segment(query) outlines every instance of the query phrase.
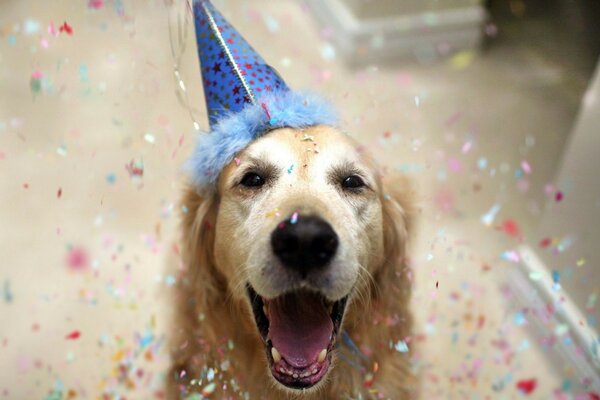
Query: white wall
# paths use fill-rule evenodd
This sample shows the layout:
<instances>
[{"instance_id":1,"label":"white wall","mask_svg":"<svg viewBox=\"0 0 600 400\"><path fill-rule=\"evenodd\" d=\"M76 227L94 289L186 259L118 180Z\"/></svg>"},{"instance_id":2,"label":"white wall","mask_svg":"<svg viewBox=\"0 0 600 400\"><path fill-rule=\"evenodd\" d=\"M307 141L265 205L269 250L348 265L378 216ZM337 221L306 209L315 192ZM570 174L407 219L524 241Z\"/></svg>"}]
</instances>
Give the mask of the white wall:
<instances>
[{"instance_id":1,"label":"white wall","mask_svg":"<svg viewBox=\"0 0 600 400\"><path fill-rule=\"evenodd\" d=\"M596 73L582 102L581 110L565 151L555 184L564 194L563 201L557 202L555 198L549 200L538 233L539 238L552 237L562 241L567 246L571 237L572 244L560 252L547 249L538 251L548 267L561 273L560 283L573 299L580 310L584 312L591 295L595 294L600 296L600 68L596 68ZM592 313L600 321L600 298L599 298Z\"/></svg>"},{"instance_id":2,"label":"white wall","mask_svg":"<svg viewBox=\"0 0 600 400\"><path fill-rule=\"evenodd\" d=\"M438 11L478 5L482 4L481 0L446 0L442 1L436 0L343 0L347 5L358 18L368 18L387 17L397 15L410 14L423 12Z\"/></svg>"}]
</instances>

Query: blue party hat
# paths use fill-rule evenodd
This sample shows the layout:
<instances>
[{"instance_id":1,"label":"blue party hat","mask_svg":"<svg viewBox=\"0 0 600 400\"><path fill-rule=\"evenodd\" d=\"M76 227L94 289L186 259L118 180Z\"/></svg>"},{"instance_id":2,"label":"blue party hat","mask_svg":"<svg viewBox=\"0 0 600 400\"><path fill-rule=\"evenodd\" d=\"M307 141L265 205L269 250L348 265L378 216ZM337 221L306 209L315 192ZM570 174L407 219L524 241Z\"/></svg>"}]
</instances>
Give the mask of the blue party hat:
<instances>
[{"instance_id":1,"label":"blue party hat","mask_svg":"<svg viewBox=\"0 0 600 400\"><path fill-rule=\"evenodd\" d=\"M222 118L230 112L241 111L245 105L251 104L256 105L261 93L288 91L288 87L275 70L265 62L262 58L246 41L224 18L209 1L196 1L194 5L195 25L198 49L209 121L212 128Z\"/></svg>"},{"instance_id":2,"label":"blue party hat","mask_svg":"<svg viewBox=\"0 0 600 400\"><path fill-rule=\"evenodd\" d=\"M221 170L242 150L255 139L270 130L282 127L300 128L322 124L331 125L336 123L335 114L329 104L313 94L292 91L275 70L258 54L223 16L219 13L209 0L193 0L193 9L198 52L210 129L208 134L200 136L194 153L188 165L192 172L195 183L201 188L213 187Z\"/></svg>"}]
</instances>

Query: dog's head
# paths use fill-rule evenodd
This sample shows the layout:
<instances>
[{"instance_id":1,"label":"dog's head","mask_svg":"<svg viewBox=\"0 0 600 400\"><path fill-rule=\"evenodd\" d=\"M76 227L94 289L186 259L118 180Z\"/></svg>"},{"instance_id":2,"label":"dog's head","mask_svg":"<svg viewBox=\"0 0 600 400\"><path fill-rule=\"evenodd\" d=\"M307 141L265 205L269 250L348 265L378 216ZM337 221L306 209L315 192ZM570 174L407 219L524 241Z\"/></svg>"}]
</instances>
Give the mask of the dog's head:
<instances>
[{"instance_id":1,"label":"dog's head","mask_svg":"<svg viewBox=\"0 0 600 400\"><path fill-rule=\"evenodd\" d=\"M407 223L404 209L383 191L378 171L373 163L350 138L332 127L320 126L308 129L277 129L256 140L221 172L213 205L214 231L210 236L211 243L201 244L209 249L215 272L225 284L229 298L246 305L265 347L270 373L278 383L292 389L304 389L314 387L324 380L332 364L335 345L346 309L356 303L355 299L367 297L380 280L386 279L382 274L394 248L402 248L406 235Z\"/></svg>"}]
</instances>

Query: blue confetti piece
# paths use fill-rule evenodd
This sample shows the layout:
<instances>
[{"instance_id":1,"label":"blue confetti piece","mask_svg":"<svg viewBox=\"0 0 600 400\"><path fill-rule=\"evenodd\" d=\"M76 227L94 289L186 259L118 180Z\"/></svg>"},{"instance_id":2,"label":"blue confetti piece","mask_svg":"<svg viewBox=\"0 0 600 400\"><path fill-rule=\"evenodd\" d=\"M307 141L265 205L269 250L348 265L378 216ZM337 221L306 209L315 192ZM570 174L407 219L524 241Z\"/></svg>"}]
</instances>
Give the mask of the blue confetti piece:
<instances>
[{"instance_id":1,"label":"blue confetti piece","mask_svg":"<svg viewBox=\"0 0 600 400\"><path fill-rule=\"evenodd\" d=\"M10 285L10 281L7 279L4 284L3 293L4 291L4 299L6 303L10 303L12 302L14 297L12 293Z\"/></svg>"},{"instance_id":2,"label":"blue confetti piece","mask_svg":"<svg viewBox=\"0 0 600 400\"><path fill-rule=\"evenodd\" d=\"M515 324L515 325L520 326L524 325L527 322L525 316L522 312L519 312L514 315L513 320Z\"/></svg>"},{"instance_id":3,"label":"blue confetti piece","mask_svg":"<svg viewBox=\"0 0 600 400\"><path fill-rule=\"evenodd\" d=\"M399 341L398 341L394 347L395 347L396 351L400 352L401 353L407 353L409 350L407 343L402 340L401 340Z\"/></svg>"},{"instance_id":4,"label":"blue confetti piece","mask_svg":"<svg viewBox=\"0 0 600 400\"><path fill-rule=\"evenodd\" d=\"M88 68L86 64L81 64L79 68L79 78L81 82L88 82L89 80L89 72Z\"/></svg>"},{"instance_id":5,"label":"blue confetti piece","mask_svg":"<svg viewBox=\"0 0 600 400\"><path fill-rule=\"evenodd\" d=\"M165 277L165 282L168 286L172 286L176 283L176 279L173 275L169 275Z\"/></svg>"},{"instance_id":6,"label":"blue confetti piece","mask_svg":"<svg viewBox=\"0 0 600 400\"><path fill-rule=\"evenodd\" d=\"M556 270L553 270L552 273L552 277L554 284L559 284L560 278L560 272Z\"/></svg>"}]
</instances>

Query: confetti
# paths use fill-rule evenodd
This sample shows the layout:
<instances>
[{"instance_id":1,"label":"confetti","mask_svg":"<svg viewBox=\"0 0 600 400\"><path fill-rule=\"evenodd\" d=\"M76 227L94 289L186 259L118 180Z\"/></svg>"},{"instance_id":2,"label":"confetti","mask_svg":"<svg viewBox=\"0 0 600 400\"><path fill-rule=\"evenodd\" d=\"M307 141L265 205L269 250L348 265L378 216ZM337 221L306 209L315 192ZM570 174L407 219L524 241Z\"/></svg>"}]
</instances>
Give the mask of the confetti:
<instances>
[{"instance_id":1,"label":"confetti","mask_svg":"<svg viewBox=\"0 0 600 400\"><path fill-rule=\"evenodd\" d=\"M408 345L405 341L401 340L397 342L394 347L397 352L403 353L407 353L409 350Z\"/></svg>"},{"instance_id":2,"label":"confetti","mask_svg":"<svg viewBox=\"0 0 600 400\"><path fill-rule=\"evenodd\" d=\"M561 202L563 200L564 196L562 192L561 191L557 191L555 194L555 201L557 202Z\"/></svg>"},{"instance_id":3,"label":"confetti","mask_svg":"<svg viewBox=\"0 0 600 400\"><path fill-rule=\"evenodd\" d=\"M534 392L537 386L537 381L534 377L534 379L521 380L517 382L516 386L519 391L526 395L529 395Z\"/></svg>"},{"instance_id":4,"label":"confetti","mask_svg":"<svg viewBox=\"0 0 600 400\"><path fill-rule=\"evenodd\" d=\"M503 221L501 227L502 231L503 231L508 235L515 238L520 238L521 236L521 230L517 222L511 219L506 219L508 220Z\"/></svg>"},{"instance_id":5,"label":"confetti","mask_svg":"<svg viewBox=\"0 0 600 400\"><path fill-rule=\"evenodd\" d=\"M6 279L4 282L3 289L3 298L6 304L7 303L12 303L14 296L12 292L10 280Z\"/></svg>"},{"instance_id":6,"label":"confetti","mask_svg":"<svg viewBox=\"0 0 600 400\"><path fill-rule=\"evenodd\" d=\"M142 179L144 175L144 164L142 160L132 160L124 166L129 175L131 181L137 184L141 184Z\"/></svg>"},{"instance_id":7,"label":"confetti","mask_svg":"<svg viewBox=\"0 0 600 400\"><path fill-rule=\"evenodd\" d=\"M65 336L65 339L70 340L76 340L80 338L81 334L81 332L77 330L71 332Z\"/></svg>"},{"instance_id":8,"label":"confetti","mask_svg":"<svg viewBox=\"0 0 600 400\"><path fill-rule=\"evenodd\" d=\"M44 74L40 71L36 71L32 73L30 80L30 87L31 93L35 95L39 94L42 90L42 80L44 76Z\"/></svg>"},{"instance_id":9,"label":"confetti","mask_svg":"<svg viewBox=\"0 0 600 400\"><path fill-rule=\"evenodd\" d=\"M65 21L59 28L59 32L61 33L65 33L70 36L74 35L73 34L73 30L71 26Z\"/></svg>"},{"instance_id":10,"label":"confetti","mask_svg":"<svg viewBox=\"0 0 600 400\"><path fill-rule=\"evenodd\" d=\"M483 215L480 219L483 224L487 226L491 226L493 223L497 215L501 208L502 207L498 204L494 204L487 213Z\"/></svg>"},{"instance_id":11,"label":"confetti","mask_svg":"<svg viewBox=\"0 0 600 400\"><path fill-rule=\"evenodd\" d=\"M87 251L81 247L73 247L68 250L67 256L67 260L66 260L68 268L73 271L81 271L87 269L89 265L89 257Z\"/></svg>"},{"instance_id":12,"label":"confetti","mask_svg":"<svg viewBox=\"0 0 600 400\"><path fill-rule=\"evenodd\" d=\"M88 3L88 8L95 9L93 10L98 10L104 7L104 0L89 0Z\"/></svg>"}]
</instances>

